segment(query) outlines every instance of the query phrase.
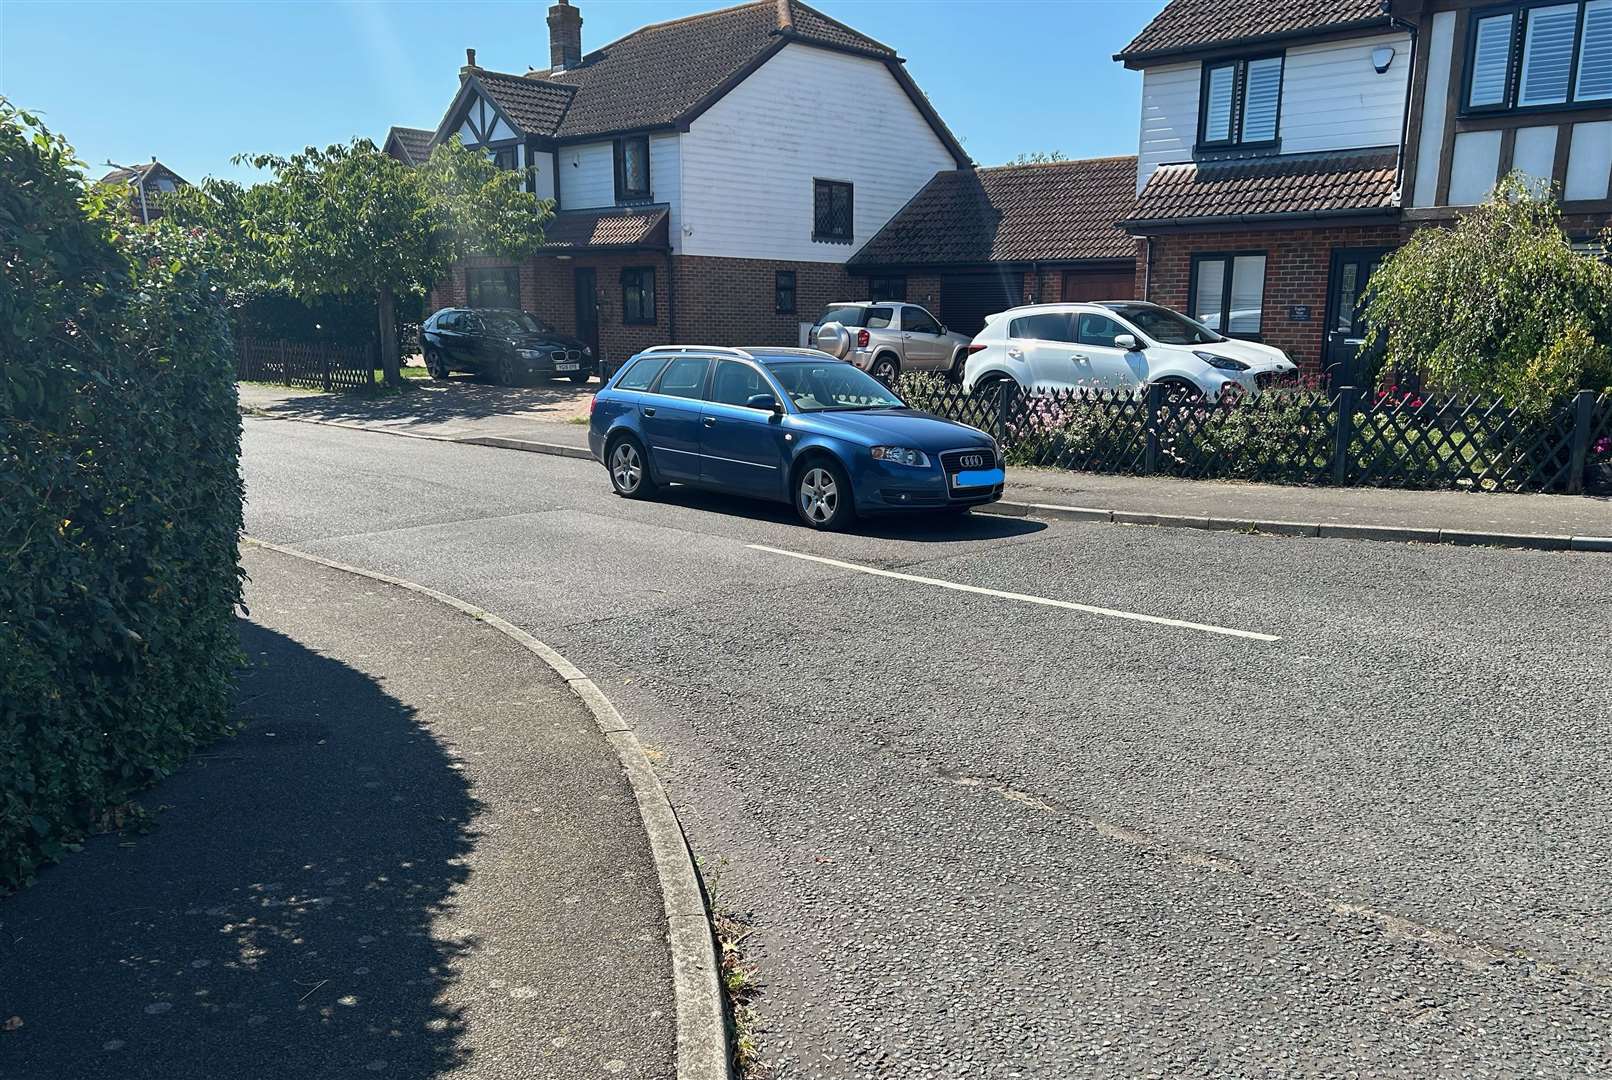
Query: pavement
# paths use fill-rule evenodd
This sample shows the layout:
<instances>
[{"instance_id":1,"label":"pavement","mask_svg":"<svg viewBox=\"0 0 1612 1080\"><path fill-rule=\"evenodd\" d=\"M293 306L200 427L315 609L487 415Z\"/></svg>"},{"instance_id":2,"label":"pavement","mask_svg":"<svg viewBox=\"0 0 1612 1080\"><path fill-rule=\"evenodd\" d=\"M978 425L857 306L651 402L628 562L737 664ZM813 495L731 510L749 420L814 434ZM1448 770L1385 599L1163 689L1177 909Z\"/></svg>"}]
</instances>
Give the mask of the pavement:
<instances>
[{"instance_id":1,"label":"pavement","mask_svg":"<svg viewBox=\"0 0 1612 1080\"><path fill-rule=\"evenodd\" d=\"M416 594L256 548L242 549L249 578L239 636L250 663L239 684L240 734L209 747L143 799L159 822L149 835L100 836L0 905L0 1015L22 1025L0 1036L0 1076L10 1080L202 1080L293 1077L664 1078L675 1076L676 1020L663 900L639 811L616 755L581 702L542 660L495 630Z\"/></svg>"},{"instance_id":2,"label":"pavement","mask_svg":"<svg viewBox=\"0 0 1612 1080\"><path fill-rule=\"evenodd\" d=\"M1338 488L1105 475L1058 470L1009 468L1004 501L1030 513L1057 513L1057 508L1100 513L1135 523L1226 529L1263 527L1262 531L1288 531L1295 525L1315 534L1423 542L1444 541L1565 548L1581 537L1580 546L1612 550L1612 497L1508 494L1350 487ZM395 433L542 452L587 454L587 400L598 384L580 387L558 382L508 389L458 377L446 383L418 382L410 394L375 399L240 383L241 406L259 415L381 429Z\"/></svg>"},{"instance_id":3,"label":"pavement","mask_svg":"<svg viewBox=\"0 0 1612 1080\"><path fill-rule=\"evenodd\" d=\"M243 460L249 533L462 595L546 640L587 670L636 725L697 854L721 870L721 906L750 922L761 1055L790 1080L1121 1077L1580 1077L1605 1075L1612 1059L1612 821L1604 807L1612 782L1612 555L1133 528L1122 524L992 516L872 522L850 534L815 534L781 508L679 490L648 503L616 499L597 463L246 417Z\"/></svg>"}]
</instances>

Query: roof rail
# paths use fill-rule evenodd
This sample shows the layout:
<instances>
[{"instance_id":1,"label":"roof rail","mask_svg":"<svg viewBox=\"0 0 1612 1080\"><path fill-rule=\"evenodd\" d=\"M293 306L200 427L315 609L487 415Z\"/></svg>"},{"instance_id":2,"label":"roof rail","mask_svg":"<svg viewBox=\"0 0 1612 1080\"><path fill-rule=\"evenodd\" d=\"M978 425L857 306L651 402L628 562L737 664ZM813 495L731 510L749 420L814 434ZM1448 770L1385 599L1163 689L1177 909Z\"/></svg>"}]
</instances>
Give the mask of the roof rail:
<instances>
[{"instance_id":1,"label":"roof rail","mask_svg":"<svg viewBox=\"0 0 1612 1080\"><path fill-rule=\"evenodd\" d=\"M664 353L681 353L685 352L716 353L737 356L744 359L754 359L753 355L746 350L732 347L693 345L656 345L640 351L640 355Z\"/></svg>"}]
</instances>

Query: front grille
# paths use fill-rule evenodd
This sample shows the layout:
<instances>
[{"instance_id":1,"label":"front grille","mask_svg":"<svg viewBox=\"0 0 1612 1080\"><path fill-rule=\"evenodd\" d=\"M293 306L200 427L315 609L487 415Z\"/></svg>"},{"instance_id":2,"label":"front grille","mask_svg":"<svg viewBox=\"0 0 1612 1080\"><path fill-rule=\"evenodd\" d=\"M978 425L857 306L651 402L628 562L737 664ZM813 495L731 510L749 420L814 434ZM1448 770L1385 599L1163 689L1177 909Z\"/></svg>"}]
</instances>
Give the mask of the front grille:
<instances>
[{"instance_id":1,"label":"front grille","mask_svg":"<svg viewBox=\"0 0 1612 1080\"><path fill-rule=\"evenodd\" d=\"M565 354L565 359L574 362L581 360L581 354L580 350L573 349L567 351Z\"/></svg>"},{"instance_id":2,"label":"front grille","mask_svg":"<svg viewBox=\"0 0 1612 1080\"><path fill-rule=\"evenodd\" d=\"M996 467L995 454L988 448L957 450L943 452L940 456L943 469L949 474L967 470L989 469Z\"/></svg>"},{"instance_id":3,"label":"front grille","mask_svg":"<svg viewBox=\"0 0 1612 1080\"><path fill-rule=\"evenodd\" d=\"M1281 372L1267 371L1257 373L1255 379L1257 387L1262 390L1274 387L1296 385L1300 379L1297 371Z\"/></svg>"}]
</instances>

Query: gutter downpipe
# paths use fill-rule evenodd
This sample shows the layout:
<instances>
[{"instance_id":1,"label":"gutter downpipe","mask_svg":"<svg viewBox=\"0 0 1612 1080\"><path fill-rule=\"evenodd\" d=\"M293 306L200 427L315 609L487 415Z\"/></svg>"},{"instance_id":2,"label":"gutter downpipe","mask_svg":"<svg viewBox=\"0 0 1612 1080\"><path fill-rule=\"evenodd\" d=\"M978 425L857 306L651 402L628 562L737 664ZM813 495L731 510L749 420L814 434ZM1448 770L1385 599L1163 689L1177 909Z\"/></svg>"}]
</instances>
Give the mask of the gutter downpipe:
<instances>
[{"instance_id":1,"label":"gutter downpipe","mask_svg":"<svg viewBox=\"0 0 1612 1080\"><path fill-rule=\"evenodd\" d=\"M1143 237L1145 249L1144 264L1143 295L1141 299L1145 301L1151 301L1151 281L1153 265L1153 257L1154 251L1152 243L1152 235Z\"/></svg>"},{"instance_id":2,"label":"gutter downpipe","mask_svg":"<svg viewBox=\"0 0 1612 1080\"><path fill-rule=\"evenodd\" d=\"M1407 85L1402 120L1402 128L1396 161L1396 186L1399 190L1399 203L1402 209L1406 201L1403 187L1403 167L1407 150L1407 143L1419 49L1418 26L1392 14L1392 0L1383 0L1390 26L1404 29L1410 36L1409 70L1407 74Z\"/></svg>"}]
</instances>

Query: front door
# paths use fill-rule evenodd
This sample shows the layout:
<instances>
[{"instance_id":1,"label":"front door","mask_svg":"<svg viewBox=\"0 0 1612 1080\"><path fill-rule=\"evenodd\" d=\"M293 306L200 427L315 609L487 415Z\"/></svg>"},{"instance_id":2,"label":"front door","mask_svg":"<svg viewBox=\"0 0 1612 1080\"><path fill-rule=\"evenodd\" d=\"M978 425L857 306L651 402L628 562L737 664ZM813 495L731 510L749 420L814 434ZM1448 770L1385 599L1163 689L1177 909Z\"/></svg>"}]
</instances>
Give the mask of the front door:
<instances>
[{"instance_id":1,"label":"front door","mask_svg":"<svg viewBox=\"0 0 1612 1080\"><path fill-rule=\"evenodd\" d=\"M1332 251L1325 329L1323 366L1331 386L1357 386L1371 373L1359 370L1358 355L1364 338L1363 301L1370 276L1391 248L1339 248Z\"/></svg>"},{"instance_id":2,"label":"front door","mask_svg":"<svg viewBox=\"0 0 1612 1080\"><path fill-rule=\"evenodd\" d=\"M1079 349L1075 355L1076 364L1084 369L1093 385L1103 390L1134 389L1146 373L1139 373L1142 354L1124 349L1115 344L1115 338L1128 331L1112 319L1100 314L1081 312L1074 315L1075 335Z\"/></svg>"},{"instance_id":3,"label":"front door","mask_svg":"<svg viewBox=\"0 0 1612 1080\"><path fill-rule=\"evenodd\" d=\"M755 367L734 360L718 359L703 413L701 472L703 483L727 491L774 498L784 494L785 456L784 432L780 417L771 409L753 408L747 403L757 394L777 395L775 390Z\"/></svg>"},{"instance_id":4,"label":"front door","mask_svg":"<svg viewBox=\"0 0 1612 1080\"><path fill-rule=\"evenodd\" d=\"M935 371L949 369L951 362L949 339L943 337L941 325L923 308L911 304L900 308L902 323L901 329L906 370Z\"/></svg>"},{"instance_id":5,"label":"front door","mask_svg":"<svg viewBox=\"0 0 1612 1080\"><path fill-rule=\"evenodd\" d=\"M604 366L599 344L598 301L596 270L591 267L576 267L574 273L576 337L591 349L594 357L599 361L601 377L609 370Z\"/></svg>"}]
</instances>

